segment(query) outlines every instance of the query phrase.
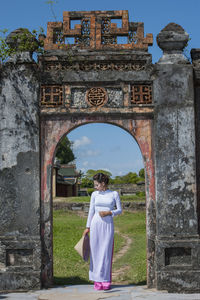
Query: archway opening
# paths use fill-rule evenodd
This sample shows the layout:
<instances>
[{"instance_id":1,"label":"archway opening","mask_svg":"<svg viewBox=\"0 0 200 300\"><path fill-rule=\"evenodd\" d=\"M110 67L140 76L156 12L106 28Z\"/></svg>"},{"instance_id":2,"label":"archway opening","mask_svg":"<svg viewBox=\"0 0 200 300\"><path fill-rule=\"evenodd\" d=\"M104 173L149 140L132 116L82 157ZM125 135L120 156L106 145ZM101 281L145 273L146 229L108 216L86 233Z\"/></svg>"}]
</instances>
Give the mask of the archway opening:
<instances>
[{"instance_id":1,"label":"archway opening","mask_svg":"<svg viewBox=\"0 0 200 300\"><path fill-rule=\"evenodd\" d=\"M69 178L63 178L63 185L68 191L65 196L59 196L55 190L55 185L57 180L54 175L52 182L54 217L53 229L54 245L53 255L54 267L54 282L57 284L73 284L88 283L88 275L89 263L84 263L73 248L76 243L81 236L86 223L88 207L88 202L93 188L90 184L88 176L88 170L96 171L103 170L111 174L110 188L118 191L120 195L123 207L123 214L115 219L115 245L113 265L113 283L146 284L146 244L145 209L144 164L140 149L136 141L130 133L117 126L111 124L99 123L93 123L79 126L75 128L70 132L65 134L70 142L74 155L77 158L66 166L60 166L61 173L57 169L57 174L61 175L68 174L70 176L69 172L63 172L63 169L74 168L75 172L72 171L72 175L81 171L81 177L76 177L76 186L73 190L69 185ZM61 139L56 149L58 150ZM56 162L54 158L54 167ZM66 181L68 185L66 188Z\"/></svg>"}]
</instances>

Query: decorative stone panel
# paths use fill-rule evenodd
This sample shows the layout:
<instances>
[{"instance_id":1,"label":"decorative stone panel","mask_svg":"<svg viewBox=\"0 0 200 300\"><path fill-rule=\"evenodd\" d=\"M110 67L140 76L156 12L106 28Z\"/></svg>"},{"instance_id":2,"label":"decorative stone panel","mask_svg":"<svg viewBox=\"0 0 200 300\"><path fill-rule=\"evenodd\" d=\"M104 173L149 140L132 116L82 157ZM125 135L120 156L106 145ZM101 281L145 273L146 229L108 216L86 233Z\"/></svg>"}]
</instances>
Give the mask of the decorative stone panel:
<instances>
[{"instance_id":1,"label":"decorative stone panel","mask_svg":"<svg viewBox=\"0 0 200 300\"><path fill-rule=\"evenodd\" d=\"M44 70L47 71L66 71L71 70L88 72L91 71L140 71L145 69L145 61L133 61L113 62L109 61L93 62L94 61L89 62L85 61L86 62L78 62L72 63L68 61L63 62L53 61L49 61L44 63Z\"/></svg>"},{"instance_id":2,"label":"decorative stone panel","mask_svg":"<svg viewBox=\"0 0 200 300\"><path fill-rule=\"evenodd\" d=\"M39 289L41 286L40 278L41 266L41 246L39 237L31 236L27 237L18 237L18 239L11 237L7 237L1 238L0 249L0 290L5 289L5 290L16 289Z\"/></svg>"},{"instance_id":3,"label":"decorative stone panel","mask_svg":"<svg viewBox=\"0 0 200 300\"><path fill-rule=\"evenodd\" d=\"M107 93L105 89L100 87L94 87L87 90L86 95L86 100L90 106L97 107L99 107L105 105L107 103L108 97Z\"/></svg>"},{"instance_id":4,"label":"decorative stone panel","mask_svg":"<svg viewBox=\"0 0 200 300\"><path fill-rule=\"evenodd\" d=\"M55 107L59 106L63 104L63 95L62 86L52 85L49 85L45 86L41 86L41 105L51 107Z\"/></svg>"},{"instance_id":5,"label":"decorative stone panel","mask_svg":"<svg viewBox=\"0 0 200 300\"><path fill-rule=\"evenodd\" d=\"M173 247L169 248L166 248L165 251L165 266L170 265L175 265L179 266L183 265L187 265L191 266L192 263L191 258L191 248L187 247Z\"/></svg>"},{"instance_id":6,"label":"decorative stone panel","mask_svg":"<svg viewBox=\"0 0 200 300\"><path fill-rule=\"evenodd\" d=\"M123 105L123 93L121 89L122 88L112 88L108 87L104 88L97 87L88 89L84 87L73 87L75 88L71 88L71 107L76 108L99 107L103 106L108 107L122 107ZM94 92L92 93L98 92L99 94L97 95L101 95L105 96L105 97L100 105L93 105L91 104L93 103L88 100L88 96L90 91ZM100 88L102 92L103 90L103 94L100 94Z\"/></svg>"},{"instance_id":7,"label":"decorative stone panel","mask_svg":"<svg viewBox=\"0 0 200 300\"><path fill-rule=\"evenodd\" d=\"M131 103L134 104L151 104L152 102L152 85L148 84L144 84L142 85L132 85L131 88Z\"/></svg>"},{"instance_id":8,"label":"decorative stone panel","mask_svg":"<svg viewBox=\"0 0 200 300\"><path fill-rule=\"evenodd\" d=\"M19 266L23 267L26 266L32 266L33 260L33 249L21 249L21 246L20 249L7 249L6 252L6 266Z\"/></svg>"},{"instance_id":9,"label":"decorative stone panel","mask_svg":"<svg viewBox=\"0 0 200 300\"><path fill-rule=\"evenodd\" d=\"M99 49L106 49L110 48L115 49L134 49L147 50L149 45L153 45L153 38L152 34L148 34L144 38L144 24L141 22L129 22L128 11L124 10L118 11L89 11L87 12L83 11L69 12L67 11L63 12L63 22L48 22L47 32L47 36L44 42L44 46L45 50L54 50L56 49L67 50L73 47ZM112 22L117 19L123 24L119 28L116 23ZM122 37L126 40L124 44L121 44L117 41ZM75 24L74 29L72 26L73 21L79 21L79 24ZM72 38L72 42L68 41Z\"/></svg>"}]
</instances>

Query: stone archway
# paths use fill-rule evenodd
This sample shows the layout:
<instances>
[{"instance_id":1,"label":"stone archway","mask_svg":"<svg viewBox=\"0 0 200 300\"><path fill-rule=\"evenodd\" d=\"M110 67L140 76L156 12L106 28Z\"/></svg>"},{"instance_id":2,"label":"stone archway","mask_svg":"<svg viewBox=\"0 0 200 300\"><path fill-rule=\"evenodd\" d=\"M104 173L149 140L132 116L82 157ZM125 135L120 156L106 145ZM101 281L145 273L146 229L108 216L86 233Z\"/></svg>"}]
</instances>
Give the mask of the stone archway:
<instances>
[{"instance_id":1,"label":"stone archway","mask_svg":"<svg viewBox=\"0 0 200 300\"><path fill-rule=\"evenodd\" d=\"M163 56L156 64L152 64L151 56L148 52L148 47L153 41L151 33L144 36L144 25L140 22L129 22L128 11L90 11L88 12L63 12L63 22L48 22L47 37L40 36L44 41L45 52L39 57L37 64L32 60L30 52L21 52L16 45L16 52L1 69L0 88L1 105L0 154L0 203L2 208L0 222L0 289L5 290L28 289L41 288L41 283L47 287L52 281L52 246L51 170L55 148L61 136L79 125L94 122L103 122L117 125L129 132L137 141L143 154L146 171L147 217L147 250L148 286L175 292L200 292L200 242L199 233L200 215L199 178L199 158L200 147L198 142L199 130L199 50L195 49L192 53L192 65L182 54L188 40L188 35L180 25L173 23L168 24L157 36L158 45L163 51ZM118 44L119 36L127 37L127 44ZM73 44L65 43L68 37L75 39ZM71 23L74 19L79 21L72 30ZM122 27L117 27L116 19L122 20ZM16 42L20 44L19 35Z\"/></svg>"},{"instance_id":2,"label":"stone archway","mask_svg":"<svg viewBox=\"0 0 200 300\"><path fill-rule=\"evenodd\" d=\"M155 266L154 262L155 246L154 242L155 236L155 225L156 221L155 216L155 188L153 155L152 142L152 128L153 124L152 120L142 120L122 119L102 116L98 117L82 117L75 119L64 117L43 119L41 125L41 138L44 142L42 148L41 182L42 200L42 240L43 250L42 255L43 267L42 274L43 284L48 286L53 280L53 261L52 238L52 195L51 191L52 183L52 169L56 147L62 136L68 133L78 126L91 123L106 123L116 125L130 133L137 141L144 159L144 164L146 172L146 199L147 249L147 281L149 287L153 286L155 275Z\"/></svg>"}]
</instances>

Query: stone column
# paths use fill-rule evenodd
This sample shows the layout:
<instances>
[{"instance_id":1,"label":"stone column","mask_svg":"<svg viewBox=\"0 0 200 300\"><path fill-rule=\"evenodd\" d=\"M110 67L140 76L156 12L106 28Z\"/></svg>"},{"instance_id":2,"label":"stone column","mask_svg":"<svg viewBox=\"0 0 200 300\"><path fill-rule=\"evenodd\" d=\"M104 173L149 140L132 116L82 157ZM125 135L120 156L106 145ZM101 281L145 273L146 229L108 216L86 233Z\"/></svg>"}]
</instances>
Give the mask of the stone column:
<instances>
[{"instance_id":1,"label":"stone column","mask_svg":"<svg viewBox=\"0 0 200 300\"><path fill-rule=\"evenodd\" d=\"M40 288L41 258L40 225L40 186L39 119L38 107L39 85L37 74L37 66L33 60L30 52L18 52L16 44L16 53L1 68L0 91L0 164L0 245L0 290L12 290L23 289L23 290Z\"/></svg>"},{"instance_id":2,"label":"stone column","mask_svg":"<svg viewBox=\"0 0 200 300\"><path fill-rule=\"evenodd\" d=\"M200 232L200 49L192 49L191 52L192 63L194 68L194 82L195 102L195 113L196 131L195 129L196 135L196 166L197 186L197 203L198 223L198 232Z\"/></svg>"},{"instance_id":3,"label":"stone column","mask_svg":"<svg viewBox=\"0 0 200 300\"><path fill-rule=\"evenodd\" d=\"M161 31L157 37L158 44L163 51L163 56L159 61L155 67L154 95L155 111L155 160L156 194L157 238L156 236L156 281L157 289L165 289L171 292L193 292L200 291L200 247L198 230L196 190L195 155L195 129L194 106L193 79L193 67L183 55L183 50L187 43L188 39L188 35L181 26L171 23Z\"/></svg>"}]
</instances>

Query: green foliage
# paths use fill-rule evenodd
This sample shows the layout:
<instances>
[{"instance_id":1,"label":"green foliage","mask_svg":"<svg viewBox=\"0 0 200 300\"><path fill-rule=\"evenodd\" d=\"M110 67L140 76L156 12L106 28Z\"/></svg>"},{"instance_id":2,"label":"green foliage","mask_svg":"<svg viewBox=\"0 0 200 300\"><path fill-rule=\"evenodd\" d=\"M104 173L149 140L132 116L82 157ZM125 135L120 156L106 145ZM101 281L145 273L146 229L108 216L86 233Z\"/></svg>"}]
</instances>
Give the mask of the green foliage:
<instances>
[{"instance_id":1,"label":"green foliage","mask_svg":"<svg viewBox=\"0 0 200 300\"><path fill-rule=\"evenodd\" d=\"M145 197L145 192L143 191L139 192L136 192L136 196L140 197L142 197L140 198Z\"/></svg>"},{"instance_id":2,"label":"green foliage","mask_svg":"<svg viewBox=\"0 0 200 300\"><path fill-rule=\"evenodd\" d=\"M110 177L113 175L108 171L103 170L99 169L100 170L95 170L89 169L84 176L81 181L81 187L93 188L94 184L93 183L93 176L98 173L103 173L109 176Z\"/></svg>"},{"instance_id":3,"label":"green foliage","mask_svg":"<svg viewBox=\"0 0 200 300\"><path fill-rule=\"evenodd\" d=\"M6 29L2 30L0 30L0 62L3 63L14 51L11 49L10 48L6 42L6 33L9 31Z\"/></svg>"},{"instance_id":4,"label":"green foliage","mask_svg":"<svg viewBox=\"0 0 200 300\"><path fill-rule=\"evenodd\" d=\"M18 43L18 39L20 39L20 42L18 48L19 51L28 51L32 52L36 51L38 52L42 52L42 51L41 47L43 46L43 42L39 42L37 39L37 38L39 35L44 33L44 31L42 27L40 27L39 31L35 30L34 30L31 32L27 29L26 28L22 29L22 33L16 34L16 35L12 37L14 43Z\"/></svg>"},{"instance_id":5,"label":"green foliage","mask_svg":"<svg viewBox=\"0 0 200 300\"><path fill-rule=\"evenodd\" d=\"M87 191L90 196L91 196L91 194L96 190L93 188L88 188Z\"/></svg>"},{"instance_id":6,"label":"green foliage","mask_svg":"<svg viewBox=\"0 0 200 300\"><path fill-rule=\"evenodd\" d=\"M32 52L43 53L43 41L38 39L40 35L43 35L44 31L42 27L40 27L38 31L34 29L31 33L27 28L20 28L20 32L15 34L14 35L9 37L9 40L7 40L8 34L7 36L8 29L0 30L0 62L2 63L7 60L7 58L14 54L18 52L22 52L27 51Z\"/></svg>"},{"instance_id":7,"label":"green foliage","mask_svg":"<svg viewBox=\"0 0 200 300\"><path fill-rule=\"evenodd\" d=\"M144 179L145 178L145 174L144 169L143 167L139 172L139 176Z\"/></svg>"},{"instance_id":8,"label":"green foliage","mask_svg":"<svg viewBox=\"0 0 200 300\"><path fill-rule=\"evenodd\" d=\"M92 180L93 176L98 173L103 173L110 177L113 175L108 171L103 170L99 169L100 170L95 170L89 169L86 173L85 175L87 178Z\"/></svg>"},{"instance_id":9,"label":"green foliage","mask_svg":"<svg viewBox=\"0 0 200 300\"><path fill-rule=\"evenodd\" d=\"M129 172L129 173L123 176L116 176L112 182L114 184L122 184L137 183L140 179L137 174L138 173Z\"/></svg>"},{"instance_id":10,"label":"green foliage","mask_svg":"<svg viewBox=\"0 0 200 300\"><path fill-rule=\"evenodd\" d=\"M92 188L93 186L93 180L88 179L87 177L83 177L81 180L81 187L84 188L84 187L88 188Z\"/></svg>"},{"instance_id":11,"label":"green foliage","mask_svg":"<svg viewBox=\"0 0 200 300\"><path fill-rule=\"evenodd\" d=\"M134 172L130 172L122 176L117 176L113 179L110 180L110 183L113 184L135 184L141 181L144 181L145 178L144 173L144 169L141 169L139 172L139 176Z\"/></svg>"},{"instance_id":12,"label":"green foliage","mask_svg":"<svg viewBox=\"0 0 200 300\"><path fill-rule=\"evenodd\" d=\"M145 176L144 169L141 169L139 172L139 177L138 174L134 172L130 172L122 176L117 176L114 178L110 178L109 184L135 184L141 181L143 181L145 180ZM83 177L82 180L81 187L86 187L90 188L93 187L93 179L92 179L95 174L100 172L105 174L111 177L112 175L109 171L101 170L95 170L89 169Z\"/></svg>"},{"instance_id":13,"label":"green foliage","mask_svg":"<svg viewBox=\"0 0 200 300\"><path fill-rule=\"evenodd\" d=\"M72 150L73 143L65 136L61 141L58 146L56 153L56 158L58 158L59 159L61 164L67 164L72 161L76 159L75 158L74 154Z\"/></svg>"}]
</instances>

